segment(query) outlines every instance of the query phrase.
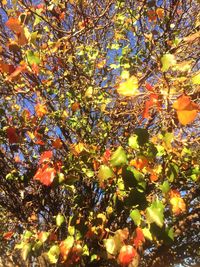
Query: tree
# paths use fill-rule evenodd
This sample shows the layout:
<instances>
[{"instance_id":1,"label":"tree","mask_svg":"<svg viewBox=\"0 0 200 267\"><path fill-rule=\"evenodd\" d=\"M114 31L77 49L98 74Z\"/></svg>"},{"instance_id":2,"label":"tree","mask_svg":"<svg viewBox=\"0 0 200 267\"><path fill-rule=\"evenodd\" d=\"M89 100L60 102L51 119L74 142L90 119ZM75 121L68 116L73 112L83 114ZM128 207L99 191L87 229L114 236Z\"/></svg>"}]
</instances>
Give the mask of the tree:
<instances>
[{"instance_id":1,"label":"tree","mask_svg":"<svg viewBox=\"0 0 200 267\"><path fill-rule=\"evenodd\" d=\"M1 161L0 186L1 238L0 248L2 265L39 266L172 266L176 263L195 264L200 263L199 254L199 173L199 138L198 127L199 123L198 110L200 77L198 48L200 32L199 2L194 0L188 1L175 0L158 1L66 0L36 1L26 0L10 1L2 0L0 9L1 21L0 72L1 116L0 149Z\"/></svg>"}]
</instances>

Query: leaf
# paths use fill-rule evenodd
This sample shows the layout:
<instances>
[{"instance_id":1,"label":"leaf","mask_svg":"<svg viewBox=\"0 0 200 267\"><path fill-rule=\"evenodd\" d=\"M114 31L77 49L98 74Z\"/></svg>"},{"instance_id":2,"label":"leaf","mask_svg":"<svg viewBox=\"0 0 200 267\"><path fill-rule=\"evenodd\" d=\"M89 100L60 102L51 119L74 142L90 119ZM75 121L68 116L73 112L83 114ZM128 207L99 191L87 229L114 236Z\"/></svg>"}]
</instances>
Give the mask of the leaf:
<instances>
[{"instance_id":1,"label":"leaf","mask_svg":"<svg viewBox=\"0 0 200 267\"><path fill-rule=\"evenodd\" d=\"M54 140L52 144L53 147L57 149L60 149L62 146L62 142L60 138L58 138Z\"/></svg>"},{"instance_id":2,"label":"leaf","mask_svg":"<svg viewBox=\"0 0 200 267\"><path fill-rule=\"evenodd\" d=\"M195 103L193 101L192 102L190 97L184 94L183 94L174 102L173 107L175 109L176 109L179 122L183 125L186 125L192 122L193 122L197 115L199 108L199 106Z\"/></svg>"},{"instance_id":3,"label":"leaf","mask_svg":"<svg viewBox=\"0 0 200 267\"><path fill-rule=\"evenodd\" d=\"M51 151L47 151L43 152L40 156L40 159L38 164L41 165L43 163L50 162L50 160L51 160L53 156L53 152Z\"/></svg>"},{"instance_id":4,"label":"leaf","mask_svg":"<svg viewBox=\"0 0 200 267\"><path fill-rule=\"evenodd\" d=\"M22 25L21 27L20 21L16 18L10 17L6 23L5 24L8 28L17 34L21 33L23 30Z\"/></svg>"},{"instance_id":5,"label":"leaf","mask_svg":"<svg viewBox=\"0 0 200 267\"><path fill-rule=\"evenodd\" d=\"M39 235L37 235L39 240L43 243L46 241L47 241L48 238L50 234L49 233L49 232L42 231L37 234Z\"/></svg>"},{"instance_id":6,"label":"leaf","mask_svg":"<svg viewBox=\"0 0 200 267\"><path fill-rule=\"evenodd\" d=\"M58 245L53 245L49 250L47 254L50 262L52 264L56 264L59 258L60 250Z\"/></svg>"},{"instance_id":7,"label":"leaf","mask_svg":"<svg viewBox=\"0 0 200 267\"><path fill-rule=\"evenodd\" d=\"M38 180L43 184L47 186L50 186L52 183L55 177L56 173L55 169L53 167L49 167L47 163L46 165L43 165L45 166L39 168L33 178L34 180Z\"/></svg>"},{"instance_id":8,"label":"leaf","mask_svg":"<svg viewBox=\"0 0 200 267\"><path fill-rule=\"evenodd\" d=\"M142 146L149 141L149 134L147 130L146 129L138 128L136 130L135 128L135 133L138 137L138 143L141 147Z\"/></svg>"},{"instance_id":9,"label":"leaf","mask_svg":"<svg viewBox=\"0 0 200 267\"><path fill-rule=\"evenodd\" d=\"M169 182L168 181L164 181L162 185L160 187L163 193L165 194L169 192L170 188Z\"/></svg>"},{"instance_id":10,"label":"leaf","mask_svg":"<svg viewBox=\"0 0 200 267\"><path fill-rule=\"evenodd\" d=\"M105 239L104 241L104 245L106 249L106 250L109 254L116 255L118 252L119 248L116 243L114 239L112 238L108 238L110 239Z\"/></svg>"},{"instance_id":11,"label":"leaf","mask_svg":"<svg viewBox=\"0 0 200 267\"><path fill-rule=\"evenodd\" d=\"M24 247L23 245L21 252L22 258L25 262L26 261L28 257L30 252L31 252L32 246L30 243L26 243L28 244L24 244Z\"/></svg>"},{"instance_id":12,"label":"leaf","mask_svg":"<svg viewBox=\"0 0 200 267\"><path fill-rule=\"evenodd\" d=\"M129 78L124 82L120 83L119 88L118 86L117 91L120 95L127 96L134 96L138 94L139 93L138 88L139 84L138 86L138 81L137 77L133 76L132 76Z\"/></svg>"},{"instance_id":13,"label":"leaf","mask_svg":"<svg viewBox=\"0 0 200 267\"><path fill-rule=\"evenodd\" d=\"M145 238L150 240L154 239L152 237L152 235L150 231L148 228L143 228L142 230Z\"/></svg>"},{"instance_id":14,"label":"leaf","mask_svg":"<svg viewBox=\"0 0 200 267\"><path fill-rule=\"evenodd\" d=\"M127 158L126 154L124 150L121 146L119 146L116 151L112 154L110 161L111 165L114 167L125 165L127 162Z\"/></svg>"},{"instance_id":15,"label":"leaf","mask_svg":"<svg viewBox=\"0 0 200 267\"><path fill-rule=\"evenodd\" d=\"M156 13L159 19L163 19L164 15L164 9L162 8L157 8L156 11Z\"/></svg>"},{"instance_id":16,"label":"leaf","mask_svg":"<svg viewBox=\"0 0 200 267\"><path fill-rule=\"evenodd\" d=\"M176 190L171 190L169 194L170 194L170 203L172 208L172 212L174 215L178 215L186 211L186 205L184 201L180 195L180 193Z\"/></svg>"},{"instance_id":17,"label":"leaf","mask_svg":"<svg viewBox=\"0 0 200 267\"><path fill-rule=\"evenodd\" d=\"M155 201L151 204L151 206L146 209L146 218L148 223L154 223L154 222L160 227L162 227L164 222L164 206L161 201L157 200Z\"/></svg>"},{"instance_id":18,"label":"leaf","mask_svg":"<svg viewBox=\"0 0 200 267\"><path fill-rule=\"evenodd\" d=\"M145 167L149 166L148 165L148 161L147 158L143 156L141 156L137 157L137 158L130 161L130 166L134 166L136 169L141 170Z\"/></svg>"},{"instance_id":19,"label":"leaf","mask_svg":"<svg viewBox=\"0 0 200 267\"><path fill-rule=\"evenodd\" d=\"M154 10L148 10L147 15L148 18L150 22L152 21L156 21L157 18L156 13Z\"/></svg>"},{"instance_id":20,"label":"leaf","mask_svg":"<svg viewBox=\"0 0 200 267\"><path fill-rule=\"evenodd\" d=\"M30 65L34 64L39 65L41 60L40 59L37 53L30 50L28 51L27 52L27 58L28 62Z\"/></svg>"},{"instance_id":21,"label":"leaf","mask_svg":"<svg viewBox=\"0 0 200 267\"><path fill-rule=\"evenodd\" d=\"M38 103L35 107L35 111L37 116L40 118L41 118L46 114L47 114L48 111L45 105L40 103Z\"/></svg>"},{"instance_id":22,"label":"leaf","mask_svg":"<svg viewBox=\"0 0 200 267\"><path fill-rule=\"evenodd\" d=\"M3 239L7 240L11 239L11 238L14 234L14 232L12 231L10 231L3 234Z\"/></svg>"},{"instance_id":23,"label":"leaf","mask_svg":"<svg viewBox=\"0 0 200 267\"><path fill-rule=\"evenodd\" d=\"M161 71L162 70L164 72L168 71L168 69L176 64L176 60L174 55L168 53L168 54L163 55L161 59L162 67Z\"/></svg>"},{"instance_id":24,"label":"leaf","mask_svg":"<svg viewBox=\"0 0 200 267\"><path fill-rule=\"evenodd\" d=\"M139 147L138 140L138 136L135 134L134 134L130 136L128 140L128 145L133 149L138 149Z\"/></svg>"},{"instance_id":25,"label":"leaf","mask_svg":"<svg viewBox=\"0 0 200 267\"><path fill-rule=\"evenodd\" d=\"M138 248L142 246L142 245L145 241L144 235L142 229L139 227L137 227L135 231L135 236L133 241L136 248Z\"/></svg>"},{"instance_id":26,"label":"leaf","mask_svg":"<svg viewBox=\"0 0 200 267\"><path fill-rule=\"evenodd\" d=\"M103 183L103 181L113 177L114 175L114 173L111 168L105 165L101 165L99 169L98 176L98 177L101 183L102 181Z\"/></svg>"},{"instance_id":27,"label":"leaf","mask_svg":"<svg viewBox=\"0 0 200 267\"><path fill-rule=\"evenodd\" d=\"M57 227L59 227L63 224L65 220L63 215L59 213L56 217L56 223Z\"/></svg>"},{"instance_id":28,"label":"leaf","mask_svg":"<svg viewBox=\"0 0 200 267\"><path fill-rule=\"evenodd\" d=\"M7 134L7 138L8 138L10 144L17 143L19 142L19 136L16 131L16 128L14 127L10 127L6 129Z\"/></svg>"},{"instance_id":29,"label":"leaf","mask_svg":"<svg viewBox=\"0 0 200 267\"><path fill-rule=\"evenodd\" d=\"M158 100L159 96L158 94L152 93L151 95L150 93L149 100L145 102L145 106L142 116L147 119L150 118L149 110L154 106L156 106L157 110L161 109L160 108L160 104Z\"/></svg>"},{"instance_id":30,"label":"leaf","mask_svg":"<svg viewBox=\"0 0 200 267\"><path fill-rule=\"evenodd\" d=\"M140 213L138 209L133 210L131 211L129 216L130 216L133 221L134 221L135 225L139 226L141 222L141 217Z\"/></svg>"},{"instance_id":31,"label":"leaf","mask_svg":"<svg viewBox=\"0 0 200 267\"><path fill-rule=\"evenodd\" d=\"M199 85L200 83L200 72L192 76L192 83L195 84Z\"/></svg>"},{"instance_id":32,"label":"leaf","mask_svg":"<svg viewBox=\"0 0 200 267\"><path fill-rule=\"evenodd\" d=\"M19 66L6 78L7 81L11 81L15 80L14 81L18 79L21 73L26 72L27 72L27 68L26 64L23 64Z\"/></svg>"}]
</instances>

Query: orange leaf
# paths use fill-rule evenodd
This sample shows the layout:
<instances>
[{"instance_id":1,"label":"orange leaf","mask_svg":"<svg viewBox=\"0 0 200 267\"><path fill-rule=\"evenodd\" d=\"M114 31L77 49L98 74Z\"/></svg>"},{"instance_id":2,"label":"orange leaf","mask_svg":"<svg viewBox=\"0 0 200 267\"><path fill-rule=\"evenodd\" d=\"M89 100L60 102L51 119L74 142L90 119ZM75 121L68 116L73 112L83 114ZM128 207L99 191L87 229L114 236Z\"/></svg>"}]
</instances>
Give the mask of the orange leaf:
<instances>
[{"instance_id":1,"label":"orange leaf","mask_svg":"<svg viewBox=\"0 0 200 267\"><path fill-rule=\"evenodd\" d=\"M17 34L17 33L21 33L23 30L22 25L21 27L20 21L16 18L10 17L6 23L5 24L8 28Z\"/></svg>"},{"instance_id":2,"label":"orange leaf","mask_svg":"<svg viewBox=\"0 0 200 267\"><path fill-rule=\"evenodd\" d=\"M170 202L170 203L172 207L172 212L174 215L178 215L186 211L186 205L180 194L178 190L172 190L169 192Z\"/></svg>"},{"instance_id":3,"label":"orange leaf","mask_svg":"<svg viewBox=\"0 0 200 267\"><path fill-rule=\"evenodd\" d=\"M80 109L80 104L77 102L76 102L72 104L71 108L73 112L74 112Z\"/></svg>"},{"instance_id":4,"label":"orange leaf","mask_svg":"<svg viewBox=\"0 0 200 267\"><path fill-rule=\"evenodd\" d=\"M37 115L37 116L41 118L42 117L46 114L47 114L47 109L45 105L43 104L38 103L35 107L35 111Z\"/></svg>"},{"instance_id":5,"label":"orange leaf","mask_svg":"<svg viewBox=\"0 0 200 267\"><path fill-rule=\"evenodd\" d=\"M62 140L61 142L60 138L58 138L54 140L52 144L53 147L57 149L60 149L62 146Z\"/></svg>"},{"instance_id":6,"label":"orange leaf","mask_svg":"<svg viewBox=\"0 0 200 267\"><path fill-rule=\"evenodd\" d=\"M22 72L26 72L27 71L27 67L26 64L25 64L18 66L7 78L8 81L15 80L19 78L19 76Z\"/></svg>"},{"instance_id":7,"label":"orange leaf","mask_svg":"<svg viewBox=\"0 0 200 267\"><path fill-rule=\"evenodd\" d=\"M43 185L50 186L52 183L55 177L56 172L54 168L48 166L48 164L44 165L44 166L39 168L33 178L35 180L39 180Z\"/></svg>"},{"instance_id":8,"label":"orange leaf","mask_svg":"<svg viewBox=\"0 0 200 267\"><path fill-rule=\"evenodd\" d=\"M154 182L158 180L158 175L156 173L152 172L150 175L150 178L151 182Z\"/></svg>"},{"instance_id":9,"label":"orange leaf","mask_svg":"<svg viewBox=\"0 0 200 267\"><path fill-rule=\"evenodd\" d=\"M38 162L39 165L45 162L49 162L53 156L53 152L51 151L46 151L42 153L40 157L39 164Z\"/></svg>"},{"instance_id":10,"label":"orange leaf","mask_svg":"<svg viewBox=\"0 0 200 267\"><path fill-rule=\"evenodd\" d=\"M158 18L162 19L164 16L164 10L165 9L159 8L156 9L156 13L158 17Z\"/></svg>"},{"instance_id":11,"label":"orange leaf","mask_svg":"<svg viewBox=\"0 0 200 267\"><path fill-rule=\"evenodd\" d=\"M199 108L199 106L195 103L193 101L192 102L190 97L184 94L183 94L174 102L173 107L173 108L177 110L177 114L179 122L184 125L186 125L192 122L196 118Z\"/></svg>"},{"instance_id":12,"label":"orange leaf","mask_svg":"<svg viewBox=\"0 0 200 267\"><path fill-rule=\"evenodd\" d=\"M148 166L148 161L145 157L141 156L137 158L138 159L132 160L130 162L130 166L134 166L136 168L140 170L147 166Z\"/></svg>"}]
</instances>

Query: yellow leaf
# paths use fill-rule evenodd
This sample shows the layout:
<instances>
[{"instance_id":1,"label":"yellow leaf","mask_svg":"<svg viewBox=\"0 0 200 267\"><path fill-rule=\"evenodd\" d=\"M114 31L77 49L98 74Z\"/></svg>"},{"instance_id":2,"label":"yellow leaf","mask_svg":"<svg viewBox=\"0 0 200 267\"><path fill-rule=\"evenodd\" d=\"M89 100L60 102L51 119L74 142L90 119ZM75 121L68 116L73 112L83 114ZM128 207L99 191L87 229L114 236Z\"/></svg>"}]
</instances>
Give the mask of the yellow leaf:
<instances>
[{"instance_id":1,"label":"yellow leaf","mask_svg":"<svg viewBox=\"0 0 200 267\"><path fill-rule=\"evenodd\" d=\"M138 88L138 81L137 77L133 76L132 76L124 82L120 83L119 88L118 86L117 91L120 95L127 96L134 96L138 94L139 93Z\"/></svg>"},{"instance_id":2,"label":"yellow leaf","mask_svg":"<svg viewBox=\"0 0 200 267\"><path fill-rule=\"evenodd\" d=\"M198 84L199 86L200 82L200 72L196 74L192 77L192 80L193 84Z\"/></svg>"}]
</instances>

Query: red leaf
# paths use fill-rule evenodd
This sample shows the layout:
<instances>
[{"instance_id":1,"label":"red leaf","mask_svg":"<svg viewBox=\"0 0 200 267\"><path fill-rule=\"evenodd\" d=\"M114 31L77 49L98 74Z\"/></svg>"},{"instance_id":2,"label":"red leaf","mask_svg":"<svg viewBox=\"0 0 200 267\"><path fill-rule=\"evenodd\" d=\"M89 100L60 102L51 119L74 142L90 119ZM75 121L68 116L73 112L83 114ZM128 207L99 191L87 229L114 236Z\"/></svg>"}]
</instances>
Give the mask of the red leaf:
<instances>
[{"instance_id":1,"label":"red leaf","mask_svg":"<svg viewBox=\"0 0 200 267\"><path fill-rule=\"evenodd\" d=\"M6 129L7 133L7 136L10 144L17 143L19 141L19 137L16 132L16 129L14 127L10 127Z\"/></svg>"},{"instance_id":2,"label":"red leaf","mask_svg":"<svg viewBox=\"0 0 200 267\"><path fill-rule=\"evenodd\" d=\"M134 246L129 245L125 245L123 246L122 246L119 253L118 260L119 264L123 265L121 266L126 266L130 264L133 259L133 258L137 256L137 252L136 251L133 247Z\"/></svg>"},{"instance_id":3,"label":"red leaf","mask_svg":"<svg viewBox=\"0 0 200 267\"><path fill-rule=\"evenodd\" d=\"M105 164L108 163L109 160L111 155L111 151L108 149L107 148L102 157L103 164L104 162Z\"/></svg>"},{"instance_id":4,"label":"red leaf","mask_svg":"<svg viewBox=\"0 0 200 267\"><path fill-rule=\"evenodd\" d=\"M52 183L55 177L56 173L55 169L51 167L47 166L49 165L48 164L44 165L45 166L39 168L36 173L34 177L33 178L34 180L38 180L43 184L47 186L50 186Z\"/></svg>"},{"instance_id":5,"label":"red leaf","mask_svg":"<svg viewBox=\"0 0 200 267\"><path fill-rule=\"evenodd\" d=\"M135 231L136 235L133 241L136 248L140 247L145 240L143 232L141 228L137 227Z\"/></svg>"},{"instance_id":6,"label":"red leaf","mask_svg":"<svg viewBox=\"0 0 200 267\"><path fill-rule=\"evenodd\" d=\"M142 117L147 119L150 118L149 109L150 111L151 107L156 106L157 110L161 109L160 108L160 104L158 98L159 98L158 94L152 93L151 93L149 97L149 100L145 102L145 106Z\"/></svg>"},{"instance_id":7,"label":"red leaf","mask_svg":"<svg viewBox=\"0 0 200 267\"><path fill-rule=\"evenodd\" d=\"M38 162L39 165L45 162L49 162L51 159L53 155L53 152L51 151L46 151L42 153L40 157L39 164Z\"/></svg>"},{"instance_id":8,"label":"red leaf","mask_svg":"<svg viewBox=\"0 0 200 267\"><path fill-rule=\"evenodd\" d=\"M154 92L154 87L148 83L146 83L145 86L148 91Z\"/></svg>"},{"instance_id":9,"label":"red leaf","mask_svg":"<svg viewBox=\"0 0 200 267\"><path fill-rule=\"evenodd\" d=\"M14 232L10 231L3 234L3 239L8 240L13 236Z\"/></svg>"}]
</instances>

